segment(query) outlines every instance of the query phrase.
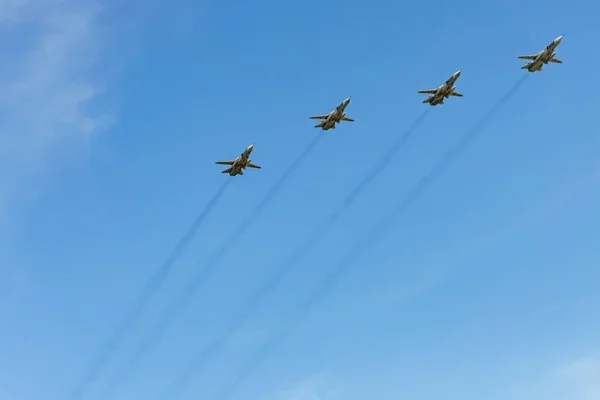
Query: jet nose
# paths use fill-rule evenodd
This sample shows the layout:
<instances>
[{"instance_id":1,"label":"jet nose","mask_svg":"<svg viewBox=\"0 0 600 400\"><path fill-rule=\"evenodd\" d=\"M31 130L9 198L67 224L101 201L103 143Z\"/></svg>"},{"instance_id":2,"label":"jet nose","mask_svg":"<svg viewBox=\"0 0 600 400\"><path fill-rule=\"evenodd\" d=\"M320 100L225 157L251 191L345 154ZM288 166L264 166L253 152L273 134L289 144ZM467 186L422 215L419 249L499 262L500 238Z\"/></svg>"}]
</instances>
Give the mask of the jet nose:
<instances>
[{"instance_id":1,"label":"jet nose","mask_svg":"<svg viewBox=\"0 0 600 400\"><path fill-rule=\"evenodd\" d=\"M563 36L562 35L560 36L559 37L555 39L555 43L557 44L561 44L560 43L562 40Z\"/></svg>"},{"instance_id":2,"label":"jet nose","mask_svg":"<svg viewBox=\"0 0 600 400\"><path fill-rule=\"evenodd\" d=\"M254 147L254 144L252 144L248 146L247 151L252 151Z\"/></svg>"},{"instance_id":3,"label":"jet nose","mask_svg":"<svg viewBox=\"0 0 600 400\"><path fill-rule=\"evenodd\" d=\"M346 99L345 99L343 103L346 105L350 103L351 97L350 97Z\"/></svg>"},{"instance_id":4,"label":"jet nose","mask_svg":"<svg viewBox=\"0 0 600 400\"><path fill-rule=\"evenodd\" d=\"M454 75L457 79L461 74L462 70L458 70L460 71L457 71Z\"/></svg>"}]
</instances>

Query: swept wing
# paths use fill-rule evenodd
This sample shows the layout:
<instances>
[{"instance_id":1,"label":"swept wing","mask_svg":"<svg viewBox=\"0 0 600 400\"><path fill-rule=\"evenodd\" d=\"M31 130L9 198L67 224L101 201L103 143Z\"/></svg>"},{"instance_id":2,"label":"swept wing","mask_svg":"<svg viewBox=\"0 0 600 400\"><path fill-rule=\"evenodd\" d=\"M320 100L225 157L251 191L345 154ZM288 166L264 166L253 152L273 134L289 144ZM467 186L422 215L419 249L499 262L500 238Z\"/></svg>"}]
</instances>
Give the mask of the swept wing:
<instances>
[{"instance_id":1,"label":"swept wing","mask_svg":"<svg viewBox=\"0 0 600 400\"><path fill-rule=\"evenodd\" d=\"M436 93L438 89L437 88L435 89L424 90L418 91L418 93L425 94L434 94Z\"/></svg>"},{"instance_id":2,"label":"swept wing","mask_svg":"<svg viewBox=\"0 0 600 400\"><path fill-rule=\"evenodd\" d=\"M539 54L534 54L536 55L528 55L522 56L518 56L519 59L531 60L535 60L538 55Z\"/></svg>"},{"instance_id":3,"label":"swept wing","mask_svg":"<svg viewBox=\"0 0 600 400\"><path fill-rule=\"evenodd\" d=\"M233 164L235 160L232 160L228 161L219 161L214 164L225 165L233 165Z\"/></svg>"},{"instance_id":4,"label":"swept wing","mask_svg":"<svg viewBox=\"0 0 600 400\"><path fill-rule=\"evenodd\" d=\"M329 114L327 114L325 115L312 116L308 118L312 119L327 119L329 116Z\"/></svg>"}]
</instances>

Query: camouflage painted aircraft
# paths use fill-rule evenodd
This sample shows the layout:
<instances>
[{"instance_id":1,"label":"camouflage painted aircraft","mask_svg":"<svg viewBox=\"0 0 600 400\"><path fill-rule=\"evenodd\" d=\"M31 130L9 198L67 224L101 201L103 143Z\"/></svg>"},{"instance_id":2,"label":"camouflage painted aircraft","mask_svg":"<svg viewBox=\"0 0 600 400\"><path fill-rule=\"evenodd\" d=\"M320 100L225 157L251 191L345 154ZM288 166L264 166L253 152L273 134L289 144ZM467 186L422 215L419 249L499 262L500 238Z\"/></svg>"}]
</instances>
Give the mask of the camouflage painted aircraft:
<instances>
[{"instance_id":1,"label":"camouflage painted aircraft","mask_svg":"<svg viewBox=\"0 0 600 400\"><path fill-rule=\"evenodd\" d=\"M526 69L530 72L542 71L542 67L550 62L555 63L562 63L562 61L556 58L555 59L556 54L555 50L562 40L563 36L559 36L559 37L552 41L545 49L540 52L536 54L523 56L519 56L518 59L533 60L520 68L522 69Z\"/></svg>"},{"instance_id":2,"label":"camouflage painted aircraft","mask_svg":"<svg viewBox=\"0 0 600 400\"><path fill-rule=\"evenodd\" d=\"M219 161L215 164L226 165L230 165L231 167L227 169L222 171L222 173L229 173L230 176L243 175L243 170L247 168L247 167L252 168L261 169L261 167L257 165L251 163L250 156L255 144L251 144L243 153L235 159L230 161Z\"/></svg>"},{"instance_id":3,"label":"camouflage painted aircraft","mask_svg":"<svg viewBox=\"0 0 600 400\"><path fill-rule=\"evenodd\" d=\"M324 130L332 129L336 129L336 123L343 121L354 122L354 120L346 116L345 110L350 102L350 98L347 98L330 113L325 115L311 116L310 119L319 119L324 120L314 127L316 128L321 128Z\"/></svg>"},{"instance_id":4,"label":"camouflage painted aircraft","mask_svg":"<svg viewBox=\"0 0 600 400\"><path fill-rule=\"evenodd\" d=\"M423 103L428 103L433 106L440 104L444 104L444 99L450 96L463 97L463 95L455 91L456 87L454 85L461 73L460 70L455 73L442 85L435 89L425 90L418 91L418 93L425 94L429 94L433 95L423 101Z\"/></svg>"}]
</instances>

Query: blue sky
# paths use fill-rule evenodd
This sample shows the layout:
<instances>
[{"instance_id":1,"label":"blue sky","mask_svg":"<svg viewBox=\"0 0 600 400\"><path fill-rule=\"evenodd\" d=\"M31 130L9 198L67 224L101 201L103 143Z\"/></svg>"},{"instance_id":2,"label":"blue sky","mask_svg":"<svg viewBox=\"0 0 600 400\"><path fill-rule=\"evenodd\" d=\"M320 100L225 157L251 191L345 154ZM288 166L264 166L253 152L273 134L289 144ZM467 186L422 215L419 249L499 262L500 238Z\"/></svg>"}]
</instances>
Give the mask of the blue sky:
<instances>
[{"instance_id":1,"label":"blue sky","mask_svg":"<svg viewBox=\"0 0 600 400\"><path fill-rule=\"evenodd\" d=\"M0 361L0 397L13 400L68 399L116 326L173 247L227 179L230 185L139 320L132 326L86 394L86 399L156 399L181 377L192 358L217 339L222 343L171 398L225 400L217 394L227 387L232 399L302 400L415 399L498 399L597 400L600 395L600 282L599 227L600 171L594 67L600 62L598 16L600 6L591 1L482 3L433 1L404 4L392 1L272 2L113 2L15 0L0 2L0 76ZM117 388L109 384L196 273L258 205L282 174L319 132L307 116L328 112L347 96L353 96L347 111L356 121L326 132L241 236L230 243L225 254L149 350ZM371 170L427 106L416 90L436 87L458 69L464 70L456 85L463 96L431 109L405 145L309 252L293 265L285 264ZM558 35L566 35L557 53L564 62L531 75L472 141L397 214L392 212L411 190L524 74L518 55L536 53ZM233 158L254 142L253 161L264 167L234 178L221 174L214 161ZM244 320L235 320L257 290L288 265L286 276ZM362 251L320 298L311 294L353 249ZM361 246L382 218L391 223L372 246Z\"/></svg>"}]
</instances>

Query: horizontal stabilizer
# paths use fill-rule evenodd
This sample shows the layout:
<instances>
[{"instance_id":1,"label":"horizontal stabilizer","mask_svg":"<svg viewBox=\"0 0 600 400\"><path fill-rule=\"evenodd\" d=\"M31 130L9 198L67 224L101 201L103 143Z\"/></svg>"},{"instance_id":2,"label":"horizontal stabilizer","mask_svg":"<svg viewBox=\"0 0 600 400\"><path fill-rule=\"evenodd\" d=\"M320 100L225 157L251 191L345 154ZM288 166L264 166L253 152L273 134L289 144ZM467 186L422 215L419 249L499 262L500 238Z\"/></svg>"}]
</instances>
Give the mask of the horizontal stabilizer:
<instances>
[{"instance_id":1,"label":"horizontal stabilizer","mask_svg":"<svg viewBox=\"0 0 600 400\"><path fill-rule=\"evenodd\" d=\"M314 126L314 128L320 128L324 126L324 124L322 123L319 124Z\"/></svg>"},{"instance_id":2,"label":"horizontal stabilizer","mask_svg":"<svg viewBox=\"0 0 600 400\"><path fill-rule=\"evenodd\" d=\"M554 58L552 58L548 61L551 62L556 63L560 63L562 64L563 62L561 60Z\"/></svg>"},{"instance_id":3,"label":"horizontal stabilizer","mask_svg":"<svg viewBox=\"0 0 600 400\"><path fill-rule=\"evenodd\" d=\"M229 168L227 169L222 171L222 173L230 173L232 169L233 168Z\"/></svg>"},{"instance_id":4,"label":"horizontal stabilizer","mask_svg":"<svg viewBox=\"0 0 600 400\"><path fill-rule=\"evenodd\" d=\"M423 101L422 103L430 103L432 101L433 97L430 97L424 100Z\"/></svg>"},{"instance_id":5,"label":"horizontal stabilizer","mask_svg":"<svg viewBox=\"0 0 600 400\"><path fill-rule=\"evenodd\" d=\"M341 120L350 122L354 122L354 120L350 118L346 117L342 117L344 118L341 118Z\"/></svg>"},{"instance_id":6,"label":"horizontal stabilizer","mask_svg":"<svg viewBox=\"0 0 600 400\"><path fill-rule=\"evenodd\" d=\"M461 94L456 92L452 92L448 95L458 97L463 97L463 94Z\"/></svg>"},{"instance_id":7,"label":"horizontal stabilizer","mask_svg":"<svg viewBox=\"0 0 600 400\"><path fill-rule=\"evenodd\" d=\"M233 165L234 161L219 161L214 164L225 165Z\"/></svg>"},{"instance_id":8,"label":"horizontal stabilizer","mask_svg":"<svg viewBox=\"0 0 600 400\"><path fill-rule=\"evenodd\" d=\"M257 165L250 163L246 166L250 168L261 169L261 167Z\"/></svg>"},{"instance_id":9,"label":"horizontal stabilizer","mask_svg":"<svg viewBox=\"0 0 600 400\"><path fill-rule=\"evenodd\" d=\"M532 60L533 60L538 56L536 55L527 55L525 56L518 56L519 59Z\"/></svg>"},{"instance_id":10,"label":"horizontal stabilizer","mask_svg":"<svg viewBox=\"0 0 600 400\"><path fill-rule=\"evenodd\" d=\"M521 69L528 69L530 65L528 64L527 64L523 66L522 65Z\"/></svg>"}]
</instances>

